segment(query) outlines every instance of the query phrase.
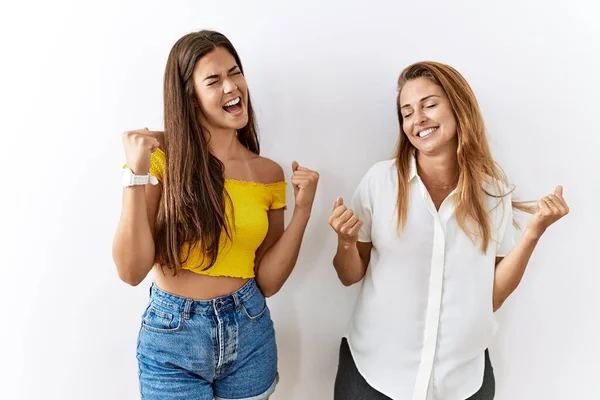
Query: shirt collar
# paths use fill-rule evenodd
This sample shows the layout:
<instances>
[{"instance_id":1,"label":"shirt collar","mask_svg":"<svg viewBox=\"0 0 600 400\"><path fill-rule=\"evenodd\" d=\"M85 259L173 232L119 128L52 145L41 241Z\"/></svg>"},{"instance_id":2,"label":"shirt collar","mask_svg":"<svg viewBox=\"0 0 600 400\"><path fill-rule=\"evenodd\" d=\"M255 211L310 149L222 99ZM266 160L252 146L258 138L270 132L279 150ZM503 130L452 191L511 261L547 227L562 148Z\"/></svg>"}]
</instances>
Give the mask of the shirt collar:
<instances>
[{"instance_id":1,"label":"shirt collar","mask_svg":"<svg viewBox=\"0 0 600 400\"><path fill-rule=\"evenodd\" d=\"M416 159L414 151L412 151L410 155L409 166L409 177L408 182L412 181L416 176L418 176L417 170Z\"/></svg>"}]
</instances>

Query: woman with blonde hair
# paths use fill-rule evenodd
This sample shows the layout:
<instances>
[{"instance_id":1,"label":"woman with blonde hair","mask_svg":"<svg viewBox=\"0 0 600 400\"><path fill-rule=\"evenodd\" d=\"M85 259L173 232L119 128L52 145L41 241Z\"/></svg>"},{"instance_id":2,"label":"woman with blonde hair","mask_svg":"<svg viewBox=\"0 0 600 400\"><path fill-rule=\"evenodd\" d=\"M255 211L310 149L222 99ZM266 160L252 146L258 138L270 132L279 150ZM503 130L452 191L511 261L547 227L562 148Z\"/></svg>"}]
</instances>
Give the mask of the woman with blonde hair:
<instances>
[{"instance_id":1,"label":"woman with blonde hair","mask_svg":"<svg viewBox=\"0 0 600 400\"><path fill-rule=\"evenodd\" d=\"M496 331L494 313L518 286L533 251L545 230L569 211L560 186L533 206L514 201L507 179L492 157L487 140L483 120L475 95L462 75L450 66L434 62L419 62L406 68L399 77L397 103L400 134L395 159L377 163L363 177L348 209L339 197L328 221L338 235L338 246L333 263L342 283L348 286L363 280L350 329L341 344L339 366L335 386L335 399L490 400L494 398L495 380L487 349ZM519 239L513 222L513 208L533 213Z\"/></svg>"}]
</instances>

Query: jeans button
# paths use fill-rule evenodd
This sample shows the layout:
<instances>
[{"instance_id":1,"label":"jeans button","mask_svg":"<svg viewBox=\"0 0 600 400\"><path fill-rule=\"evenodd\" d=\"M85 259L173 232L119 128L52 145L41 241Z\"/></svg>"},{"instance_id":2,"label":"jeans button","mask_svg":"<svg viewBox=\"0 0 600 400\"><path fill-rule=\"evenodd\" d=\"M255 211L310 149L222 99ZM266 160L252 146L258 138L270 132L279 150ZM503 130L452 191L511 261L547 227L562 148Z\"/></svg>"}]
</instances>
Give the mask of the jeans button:
<instances>
[{"instance_id":1,"label":"jeans button","mask_svg":"<svg viewBox=\"0 0 600 400\"><path fill-rule=\"evenodd\" d=\"M220 303L219 301L216 305L217 309L221 309L222 305L221 301Z\"/></svg>"}]
</instances>

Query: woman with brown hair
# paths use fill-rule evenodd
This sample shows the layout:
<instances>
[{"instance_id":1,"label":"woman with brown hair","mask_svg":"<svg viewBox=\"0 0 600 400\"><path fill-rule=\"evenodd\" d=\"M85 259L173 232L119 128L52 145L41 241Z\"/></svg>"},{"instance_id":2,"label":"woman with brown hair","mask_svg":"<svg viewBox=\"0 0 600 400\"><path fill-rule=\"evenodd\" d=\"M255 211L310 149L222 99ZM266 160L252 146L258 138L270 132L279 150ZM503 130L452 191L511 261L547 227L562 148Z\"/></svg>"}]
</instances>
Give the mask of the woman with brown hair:
<instances>
[{"instance_id":1,"label":"woman with brown hair","mask_svg":"<svg viewBox=\"0 0 600 400\"><path fill-rule=\"evenodd\" d=\"M265 298L276 294L292 272L310 215L319 176L316 172L292 163L295 205L290 224L285 229L286 185L282 168L276 163L259 155L259 145L252 106L240 58L230 41L219 32L202 31L186 35L176 42L168 56L164 84L164 133L144 129L127 132L122 136L126 158L122 211L113 245L113 256L120 278L131 285L138 285L150 271L154 271L149 304L143 314L137 349L141 398L151 400L200 399L266 399L274 392L278 379L275 332Z\"/></svg>"},{"instance_id":2,"label":"woman with brown hair","mask_svg":"<svg viewBox=\"0 0 600 400\"><path fill-rule=\"evenodd\" d=\"M363 177L348 209L339 198L328 221L338 235L338 247L333 263L342 283L347 286L363 280L350 328L341 345L339 366L335 387L335 399L489 400L494 398L495 380L487 349L496 330L494 313L518 286L534 248L546 229L569 211L560 186L539 201L536 207L514 201L507 179L492 158L477 100L466 80L453 67L433 62L420 62L406 68L399 77L397 104L400 131L398 148L394 159L377 163ZM533 214L519 239L515 234L513 212L515 208Z\"/></svg>"}]
</instances>

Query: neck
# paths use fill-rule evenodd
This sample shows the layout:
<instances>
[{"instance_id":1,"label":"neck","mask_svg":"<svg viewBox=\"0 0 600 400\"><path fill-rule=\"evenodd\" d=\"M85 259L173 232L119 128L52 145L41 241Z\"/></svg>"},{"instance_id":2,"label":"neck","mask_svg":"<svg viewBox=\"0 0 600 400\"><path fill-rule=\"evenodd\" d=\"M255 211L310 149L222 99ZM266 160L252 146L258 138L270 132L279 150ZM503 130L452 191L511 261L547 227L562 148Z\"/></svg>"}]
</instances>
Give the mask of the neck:
<instances>
[{"instance_id":1,"label":"neck","mask_svg":"<svg viewBox=\"0 0 600 400\"><path fill-rule=\"evenodd\" d=\"M220 129L210 128L210 130L206 133L211 153L216 157L223 162L235 157L235 155L240 151L240 143L237 138L236 131L229 129Z\"/></svg>"},{"instance_id":2,"label":"neck","mask_svg":"<svg viewBox=\"0 0 600 400\"><path fill-rule=\"evenodd\" d=\"M456 151L450 151L442 154L428 155L417 151L417 169L420 177L425 185L441 189L455 188L458 181L458 164Z\"/></svg>"}]
</instances>

